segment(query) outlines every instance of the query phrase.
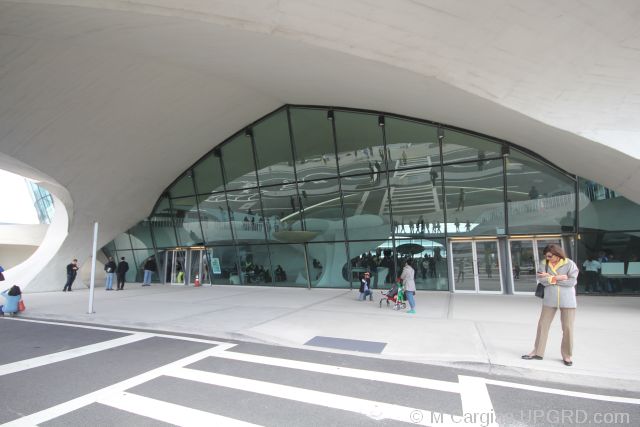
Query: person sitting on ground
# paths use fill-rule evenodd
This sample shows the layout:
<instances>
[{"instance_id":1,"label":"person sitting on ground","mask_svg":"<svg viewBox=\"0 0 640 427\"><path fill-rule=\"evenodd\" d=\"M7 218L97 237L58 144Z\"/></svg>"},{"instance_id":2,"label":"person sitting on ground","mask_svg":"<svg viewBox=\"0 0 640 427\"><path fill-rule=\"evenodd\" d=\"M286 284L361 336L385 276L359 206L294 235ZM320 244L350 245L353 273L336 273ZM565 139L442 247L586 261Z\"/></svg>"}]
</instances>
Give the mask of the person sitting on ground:
<instances>
[{"instance_id":1,"label":"person sitting on ground","mask_svg":"<svg viewBox=\"0 0 640 427\"><path fill-rule=\"evenodd\" d=\"M369 300L372 301L372 294L370 282L370 273L366 271L361 279L361 282L359 290L360 294L359 296L359 300L366 300L366 297L369 296Z\"/></svg>"},{"instance_id":2,"label":"person sitting on ground","mask_svg":"<svg viewBox=\"0 0 640 427\"><path fill-rule=\"evenodd\" d=\"M6 301L4 305L0 305L0 316L4 316L5 313L18 313L18 305L21 298L21 290L19 286L15 285L9 289L2 292L1 294L5 299Z\"/></svg>"}]
</instances>

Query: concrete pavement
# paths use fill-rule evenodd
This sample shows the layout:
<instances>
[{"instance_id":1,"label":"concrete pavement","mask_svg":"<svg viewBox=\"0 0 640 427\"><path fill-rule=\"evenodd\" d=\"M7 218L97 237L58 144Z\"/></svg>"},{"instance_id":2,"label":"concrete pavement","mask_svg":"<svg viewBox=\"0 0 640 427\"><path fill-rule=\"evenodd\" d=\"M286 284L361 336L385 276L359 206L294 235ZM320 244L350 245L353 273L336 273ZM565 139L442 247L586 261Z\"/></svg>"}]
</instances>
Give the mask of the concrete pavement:
<instances>
[{"instance_id":1,"label":"concrete pavement","mask_svg":"<svg viewBox=\"0 0 640 427\"><path fill-rule=\"evenodd\" d=\"M417 313L413 315L379 306L378 301L357 301L357 291L334 289L308 289L240 286L189 287L165 285L142 287L138 284L128 284L123 292L95 289L94 314L87 314L89 290L79 288L70 293L61 292L25 294L26 317L178 332L306 348L305 343L316 336L383 342L386 346L380 355L369 356L459 367L530 380L554 381L560 384L587 385L640 392L640 299L632 297L608 297L580 296L575 328L574 367L564 367L560 355L561 328L558 314L553 323L544 361L524 361L519 356L532 350L541 301L532 296L484 295L418 291L417 296ZM320 348L327 351L351 353L347 351Z\"/></svg>"}]
</instances>

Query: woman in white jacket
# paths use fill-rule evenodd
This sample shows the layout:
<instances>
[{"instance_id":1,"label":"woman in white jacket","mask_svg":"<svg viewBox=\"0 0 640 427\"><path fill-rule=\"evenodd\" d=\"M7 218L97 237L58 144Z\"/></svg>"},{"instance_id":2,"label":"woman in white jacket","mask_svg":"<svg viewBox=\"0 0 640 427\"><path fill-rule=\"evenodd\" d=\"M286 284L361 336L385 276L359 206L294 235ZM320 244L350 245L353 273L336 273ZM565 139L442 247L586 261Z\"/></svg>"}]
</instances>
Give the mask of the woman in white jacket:
<instances>
[{"instance_id":1,"label":"woman in white jacket","mask_svg":"<svg viewBox=\"0 0 640 427\"><path fill-rule=\"evenodd\" d=\"M405 293L411 309L406 312L415 315L415 298L414 298L416 289L414 277L415 277L415 271L412 267L413 260L411 258L407 259L400 278L401 278L404 288Z\"/></svg>"}]
</instances>

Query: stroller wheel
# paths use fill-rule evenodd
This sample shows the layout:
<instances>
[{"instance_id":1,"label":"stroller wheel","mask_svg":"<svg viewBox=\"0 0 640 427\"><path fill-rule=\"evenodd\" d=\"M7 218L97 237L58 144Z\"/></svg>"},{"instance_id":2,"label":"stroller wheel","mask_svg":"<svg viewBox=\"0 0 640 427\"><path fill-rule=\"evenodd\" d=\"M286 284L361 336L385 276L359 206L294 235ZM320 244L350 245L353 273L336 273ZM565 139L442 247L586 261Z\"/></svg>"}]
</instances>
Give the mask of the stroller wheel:
<instances>
[{"instance_id":1,"label":"stroller wheel","mask_svg":"<svg viewBox=\"0 0 640 427\"><path fill-rule=\"evenodd\" d=\"M382 306L383 299L380 299L379 304L379 308L383 307Z\"/></svg>"},{"instance_id":2,"label":"stroller wheel","mask_svg":"<svg viewBox=\"0 0 640 427\"><path fill-rule=\"evenodd\" d=\"M405 309L406 307L406 303L403 302L401 305L401 309Z\"/></svg>"}]
</instances>

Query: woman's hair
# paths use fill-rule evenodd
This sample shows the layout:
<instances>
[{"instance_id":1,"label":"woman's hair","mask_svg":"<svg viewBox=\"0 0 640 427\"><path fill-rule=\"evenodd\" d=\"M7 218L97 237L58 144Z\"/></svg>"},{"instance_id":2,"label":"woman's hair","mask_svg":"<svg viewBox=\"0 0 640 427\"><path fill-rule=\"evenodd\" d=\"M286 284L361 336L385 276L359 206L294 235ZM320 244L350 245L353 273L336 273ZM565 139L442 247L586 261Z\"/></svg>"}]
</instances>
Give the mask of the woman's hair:
<instances>
[{"instance_id":1,"label":"woman's hair","mask_svg":"<svg viewBox=\"0 0 640 427\"><path fill-rule=\"evenodd\" d=\"M543 250L543 254L551 253L552 254L562 259L566 259L566 255L562 247L556 244L550 244L546 246L545 246Z\"/></svg>"},{"instance_id":2,"label":"woman's hair","mask_svg":"<svg viewBox=\"0 0 640 427\"><path fill-rule=\"evenodd\" d=\"M9 289L8 294L10 296L17 296L21 295L21 290L19 286L15 285Z\"/></svg>"},{"instance_id":3,"label":"woman's hair","mask_svg":"<svg viewBox=\"0 0 640 427\"><path fill-rule=\"evenodd\" d=\"M405 262L406 262L406 265L412 266L413 262L412 258L407 258Z\"/></svg>"}]
</instances>

